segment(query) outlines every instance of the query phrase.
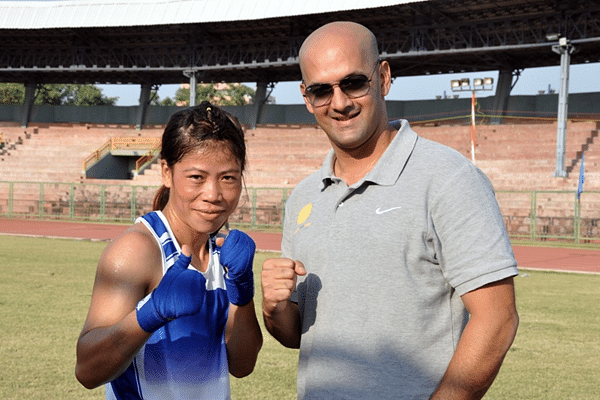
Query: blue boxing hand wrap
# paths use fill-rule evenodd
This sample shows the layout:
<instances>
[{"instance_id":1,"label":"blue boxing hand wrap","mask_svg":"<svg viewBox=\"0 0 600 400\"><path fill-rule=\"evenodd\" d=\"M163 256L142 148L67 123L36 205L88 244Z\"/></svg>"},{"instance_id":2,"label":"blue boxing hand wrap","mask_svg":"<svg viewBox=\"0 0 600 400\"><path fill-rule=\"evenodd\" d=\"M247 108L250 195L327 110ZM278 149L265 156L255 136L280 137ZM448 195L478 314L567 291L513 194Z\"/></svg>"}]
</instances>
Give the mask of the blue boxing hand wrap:
<instances>
[{"instance_id":1,"label":"blue boxing hand wrap","mask_svg":"<svg viewBox=\"0 0 600 400\"><path fill-rule=\"evenodd\" d=\"M235 305L242 306L250 302L254 295L253 260L256 246L253 240L246 234L237 230L231 230L220 250L220 260L221 264L227 271L225 275L225 279L229 301Z\"/></svg>"},{"instance_id":2,"label":"blue boxing hand wrap","mask_svg":"<svg viewBox=\"0 0 600 400\"><path fill-rule=\"evenodd\" d=\"M204 277L199 271L188 269L192 256L186 256L182 253L174 264L167 271L158 285L151 294L149 300L137 310L137 320L141 328L148 333L152 333L172 320L184 316L193 315L201 309L204 300L206 289L206 281Z\"/></svg>"}]
</instances>

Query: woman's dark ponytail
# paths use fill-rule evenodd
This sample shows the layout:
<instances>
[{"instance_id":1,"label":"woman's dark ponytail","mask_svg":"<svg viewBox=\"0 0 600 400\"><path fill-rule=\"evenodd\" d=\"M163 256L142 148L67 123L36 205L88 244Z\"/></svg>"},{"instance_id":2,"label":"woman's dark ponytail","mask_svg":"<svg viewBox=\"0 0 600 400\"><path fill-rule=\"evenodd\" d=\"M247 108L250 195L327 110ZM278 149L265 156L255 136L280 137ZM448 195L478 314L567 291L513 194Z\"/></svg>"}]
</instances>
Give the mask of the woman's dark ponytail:
<instances>
[{"instance_id":1,"label":"woman's dark ponytail","mask_svg":"<svg viewBox=\"0 0 600 400\"><path fill-rule=\"evenodd\" d=\"M153 211L161 211L165 208L167 203L169 199L169 188L163 185L158 189L158 190L155 195L153 201L152 208L153 206Z\"/></svg>"}]
</instances>

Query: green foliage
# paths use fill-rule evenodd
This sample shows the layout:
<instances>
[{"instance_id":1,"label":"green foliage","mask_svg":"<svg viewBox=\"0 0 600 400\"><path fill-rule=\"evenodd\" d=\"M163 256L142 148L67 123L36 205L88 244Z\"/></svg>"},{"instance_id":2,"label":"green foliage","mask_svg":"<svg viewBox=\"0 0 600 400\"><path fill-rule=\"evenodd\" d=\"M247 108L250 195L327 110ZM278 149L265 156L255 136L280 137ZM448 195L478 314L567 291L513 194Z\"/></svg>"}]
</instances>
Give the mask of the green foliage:
<instances>
[{"instance_id":1,"label":"green foliage","mask_svg":"<svg viewBox=\"0 0 600 400\"><path fill-rule=\"evenodd\" d=\"M247 86L239 83L222 83L220 84L201 84L197 85L196 94L196 103L198 104L202 101L206 100L216 105L223 106L231 106L244 105L249 103L250 99L254 98L255 94L254 90ZM189 106L190 88L179 88L174 95L177 103L184 103Z\"/></svg>"},{"instance_id":2,"label":"green foliage","mask_svg":"<svg viewBox=\"0 0 600 400\"><path fill-rule=\"evenodd\" d=\"M115 105L119 97L107 97L102 94L102 90L94 85L56 84L40 85L36 90L34 104L37 105L56 105L85 106L92 106ZM25 89L23 84L7 83L5 84L0 84L0 104L23 104L25 96Z\"/></svg>"},{"instance_id":3,"label":"green foliage","mask_svg":"<svg viewBox=\"0 0 600 400\"><path fill-rule=\"evenodd\" d=\"M166 99L160 99L159 95L155 95L155 96L151 98L150 104L156 106L175 106L177 105L175 100L174 100L169 97L164 98Z\"/></svg>"},{"instance_id":4,"label":"green foliage","mask_svg":"<svg viewBox=\"0 0 600 400\"><path fill-rule=\"evenodd\" d=\"M24 100L25 94L25 89L22 84L10 83L0 83L0 104L5 105L13 105L22 104Z\"/></svg>"}]
</instances>

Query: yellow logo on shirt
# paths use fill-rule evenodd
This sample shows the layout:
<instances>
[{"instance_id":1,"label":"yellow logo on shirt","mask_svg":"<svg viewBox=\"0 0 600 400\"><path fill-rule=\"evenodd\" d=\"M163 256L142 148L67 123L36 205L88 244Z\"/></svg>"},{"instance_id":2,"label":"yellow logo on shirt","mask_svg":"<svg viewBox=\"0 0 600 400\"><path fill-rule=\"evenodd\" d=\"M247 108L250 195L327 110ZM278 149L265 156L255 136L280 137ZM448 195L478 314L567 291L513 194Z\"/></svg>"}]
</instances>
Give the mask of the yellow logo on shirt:
<instances>
[{"instance_id":1,"label":"yellow logo on shirt","mask_svg":"<svg viewBox=\"0 0 600 400\"><path fill-rule=\"evenodd\" d=\"M312 204L310 203L305 206L302 209L298 215L297 221L298 225L301 225L305 223L311 213L312 209Z\"/></svg>"}]
</instances>

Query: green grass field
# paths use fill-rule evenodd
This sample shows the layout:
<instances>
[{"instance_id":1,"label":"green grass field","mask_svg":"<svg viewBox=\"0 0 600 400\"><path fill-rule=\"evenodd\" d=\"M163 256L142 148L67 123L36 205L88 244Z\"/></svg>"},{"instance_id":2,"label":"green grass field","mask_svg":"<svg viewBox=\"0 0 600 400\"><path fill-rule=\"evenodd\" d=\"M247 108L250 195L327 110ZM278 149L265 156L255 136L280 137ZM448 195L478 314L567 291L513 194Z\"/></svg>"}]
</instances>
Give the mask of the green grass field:
<instances>
[{"instance_id":1,"label":"green grass field","mask_svg":"<svg viewBox=\"0 0 600 400\"><path fill-rule=\"evenodd\" d=\"M81 387L74 377L75 345L88 308L97 260L106 243L85 241L0 236L0 352L4 368L0 376L0 399L104 399L103 388L90 391ZM600 276L524 271L516 279L517 300L521 323L517 337L494 384L485 399L597 399L600 370ZM234 399L294 399L297 351L285 349L263 330L265 341L255 371L251 376L243 379L232 378L232 395ZM255 258L255 271L258 276L262 262L268 255L260 252ZM257 294L257 313L260 306L260 290Z\"/></svg>"}]
</instances>

